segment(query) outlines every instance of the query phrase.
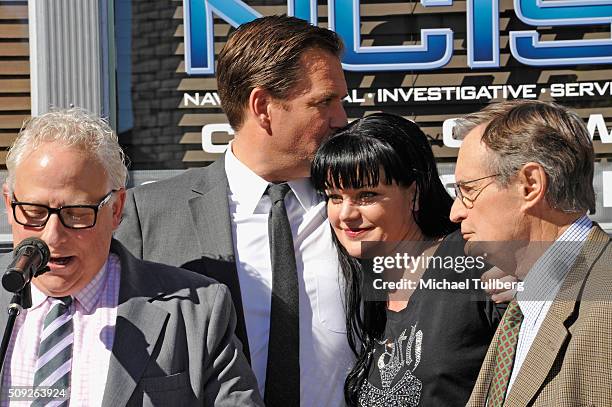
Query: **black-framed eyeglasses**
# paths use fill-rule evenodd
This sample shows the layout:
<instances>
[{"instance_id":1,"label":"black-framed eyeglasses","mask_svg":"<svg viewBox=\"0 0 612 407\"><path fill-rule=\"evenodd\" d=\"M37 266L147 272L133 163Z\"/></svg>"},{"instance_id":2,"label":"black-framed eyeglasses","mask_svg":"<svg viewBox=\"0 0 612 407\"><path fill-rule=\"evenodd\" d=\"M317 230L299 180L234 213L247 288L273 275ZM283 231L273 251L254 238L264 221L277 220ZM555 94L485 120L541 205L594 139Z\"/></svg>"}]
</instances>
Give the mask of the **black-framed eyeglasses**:
<instances>
[{"instance_id":1,"label":"black-framed eyeglasses","mask_svg":"<svg viewBox=\"0 0 612 407\"><path fill-rule=\"evenodd\" d=\"M88 205L68 205L55 208L40 204L24 202L19 202L14 194L11 204L15 221L21 225L29 227L44 227L52 214L57 214L61 222L65 227L73 229L84 229L91 228L96 225L98 211L109 202L113 193L118 190L112 190L106 194L98 204Z\"/></svg>"},{"instance_id":2,"label":"black-framed eyeglasses","mask_svg":"<svg viewBox=\"0 0 612 407\"><path fill-rule=\"evenodd\" d=\"M463 205L468 209L473 209L475 201L485 188L495 181L491 181L476 191L476 195L472 197L466 197L461 188L466 185L475 182L485 179L499 176L499 174L495 174L471 180L467 181L463 181L458 183L453 184L454 189L456 197L460 199Z\"/></svg>"}]
</instances>

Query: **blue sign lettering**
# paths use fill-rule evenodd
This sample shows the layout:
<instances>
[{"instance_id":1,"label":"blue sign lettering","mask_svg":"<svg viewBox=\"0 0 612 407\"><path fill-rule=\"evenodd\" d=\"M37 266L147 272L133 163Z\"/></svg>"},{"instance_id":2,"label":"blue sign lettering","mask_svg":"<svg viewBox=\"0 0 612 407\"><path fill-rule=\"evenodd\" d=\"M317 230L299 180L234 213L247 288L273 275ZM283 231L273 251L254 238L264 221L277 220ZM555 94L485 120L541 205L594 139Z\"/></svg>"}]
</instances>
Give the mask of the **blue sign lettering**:
<instances>
[{"instance_id":1,"label":"blue sign lettering","mask_svg":"<svg viewBox=\"0 0 612 407\"><path fill-rule=\"evenodd\" d=\"M234 27L263 16L240 0L183 0L184 14L185 61L187 74L214 74L214 35L212 14L213 12Z\"/></svg>"},{"instance_id":2,"label":"blue sign lettering","mask_svg":"<svg viewBox=\"0 0 612 407\"><path fill-rule=\"evenodd\" d=\"M466 4L467 24L466 30L467 36L467 45L468 65L472 68L500 67L499 57L500 53L499 48L499 4L497 0L467 0Z\"/></svg>"},{"instance_id":3,"label":"blue sign lettering","mask_svg":"<svg viewBox=\"0 0 612 407\"><path fill-rule=\"evenodd\" d=\"M574 40L540 41L537 31L525 31L523 32L510 32L510 40L511 52L516 59L526 65L545 66L580 64L607 64L612 63L612 39L596 40ZM562 1L520 0L514 0L515 11L519 19L530 25L537 26L551 26L612 24L612 2L603 0L566 0Z\"/></svg>"},{"instance_id":4,"label":"blue sign lettering","mask_svg":"<svg viewBox=\"0 0 612 407\"><path fill-rule=\"evenodd\" d=\"M359 0L328 0L329 18L329 27L343 37L346 47L342 65L347 71L428 70L442 67L449 62L453 51L453 32L450 28L421 29L421 44L415 45L380 46L361 46ZM262 16L241 0L183 0L184 9L185 63L187 74L214 74L214 54L213 13L235 27ZM540 41L538 31L510 31L510 53L524 65L545 66L612 63L612 39L600 39ZM532 26L552 26L612 24L612 0L514 0L515 11L520 20ZM466 0L466 7L468 67L473 68L494 68L500 66L499 0ZM317 0L287 0L288 14L304 19L314 24L318 21ZM424 7L444 7L452 5L452 0L419 0Z\"/></svg>"},{"instance_id":5,"label":"blue sign lettering","mask_svg":"<svg viewBox=\"0 0 612 407\"><path fill-rule=\"evenodd\" d=\"M330 8L330 28L336 31L342 38L346 47L343 57L343 68L350 71L410 70L434 69L444 66L450 59L452 55L452 46L453 32L449 29L421 29L422 42L420 45L400 46L361 46L360 31L359 0L334 0L329 2ZM440 4L440 0L421 0L421 5L430 6Z\"/></svg>"}]
</instances>

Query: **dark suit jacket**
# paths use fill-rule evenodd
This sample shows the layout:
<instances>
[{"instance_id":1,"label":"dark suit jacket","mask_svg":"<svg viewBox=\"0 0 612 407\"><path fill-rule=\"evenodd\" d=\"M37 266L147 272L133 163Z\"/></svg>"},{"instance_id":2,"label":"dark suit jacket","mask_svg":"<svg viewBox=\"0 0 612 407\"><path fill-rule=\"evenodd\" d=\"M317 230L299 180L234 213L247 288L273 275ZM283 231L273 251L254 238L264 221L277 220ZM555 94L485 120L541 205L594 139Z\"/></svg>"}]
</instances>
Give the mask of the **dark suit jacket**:
<instances>
[{"instance_id":1,"label":"dark suit jacket","mask_svg":"<svg viewBox=\"0 0 612 407\"><path fill-rule=\"evenodd\" d=\"M113 240L110 251L119 255L121 266L120 285L115 336L102 406L121 406L162 405L189 406L262 406L255 378L234 335L235 315L227 288L205 277L173 267L139 260L133 256L118 242ZM10 294L3 290L0 294L0 305L9 304ZM8 253L0 261L0 268L5 269L13 255ZM6 326L7 312L0 312L0 326Z\"/></svg>"},{"instance_id":2,"label":"dark suit jacket","mask_svg":"<svg viewBox=\"0 0 612 407\"><path fill-rule=\"evenodd\" d=\"M591 230L587 241L569 272L546 317L542 324L505 402L504 407L563 407L612 406L612 241L596 224ZM499 329L493 338L468 404L471 407L484 406L492 379L499 338Z\"/></svg>"},{"instance_id":3,"label":"dark suit jacket","mask_svg":"<svg viewBox=\"0 0 612 407\"><path fill-rule=\"evenodd\" d=\"M228 199L228 183L224 167L223 157L207 167L189 170L175 177L133 188L128 191L122 222L115 235L135 256L143 259L185 268L210 277L228 286L237 312L237 321L236 334L243 344L245 356L250 356L243 312L242 301L234 253Z\"/></svg>"}]
</instances>

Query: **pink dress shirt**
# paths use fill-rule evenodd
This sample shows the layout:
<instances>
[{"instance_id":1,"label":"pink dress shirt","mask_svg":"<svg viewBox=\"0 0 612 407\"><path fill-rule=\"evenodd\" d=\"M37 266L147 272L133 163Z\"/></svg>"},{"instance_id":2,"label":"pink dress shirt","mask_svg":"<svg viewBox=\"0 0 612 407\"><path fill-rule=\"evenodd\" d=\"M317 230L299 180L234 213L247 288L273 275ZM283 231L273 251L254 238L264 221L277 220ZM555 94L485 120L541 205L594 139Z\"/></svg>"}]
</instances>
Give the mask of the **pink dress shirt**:
<instances>
[{"instance_id":1,"label":"pink dress shirt","mask_svg":"<svg viewBox=\"0 0 612 407\"><path fill-rule=\"evenodd\" d=\"M104 266L88 285L75 295L70 310L73 316L74 334L73 355L72 362L70 406L100 406L103 397L114 338L120 280L120 259L114 254L110 254ZM29 406L31 401L8 400L8 389L17 386L32 386L35 372L40 337L44 320L51 306L51 300L32 284L32 307L23 311L17 318L7 352L4 371L2 377L2 395L0 401L0 406Z\"/></svg>"}]
</instances>

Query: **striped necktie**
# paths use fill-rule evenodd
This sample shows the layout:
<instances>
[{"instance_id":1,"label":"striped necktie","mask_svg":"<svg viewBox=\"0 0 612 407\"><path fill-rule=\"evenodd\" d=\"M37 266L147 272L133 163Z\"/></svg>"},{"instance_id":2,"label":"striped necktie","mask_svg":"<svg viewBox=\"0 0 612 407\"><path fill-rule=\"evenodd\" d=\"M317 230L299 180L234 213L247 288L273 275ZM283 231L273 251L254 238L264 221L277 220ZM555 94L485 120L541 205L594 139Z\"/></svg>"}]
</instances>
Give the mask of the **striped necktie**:
<instances>
[{"instance_id":1,"label":"striped necktie","mask_svg":"<svg viewBox=\"0 0 612 407\"><path fill-rule=\"evenodd\" d=\"M521 323L523 319L523 315L516 300L512 300L509 304L501 323L498 346L497 347L496 364L493 373L493 378L489 393L487 407L501 407L504 403L509 382L513 368L520 327Z\"/></svg>"},{"instance_id":2,"label":"striped necktie","mask_svg":"<svg viewBox=\"0 0 612 407\"><path fill-rule=\"evenodd\" d=\"M65 395L69 395L71 365L74 339L73 334L73 322L70 308L72 297L52 298L52 305L44 321L34 379L33 387L51 387L55 389L65 389ZM31 407L45 406L52 401L59 401L56 399L40 398L32 402ZM52 405L68 405L68 398L62 404L55 403Z\"/></svg>"}]
</instances>

